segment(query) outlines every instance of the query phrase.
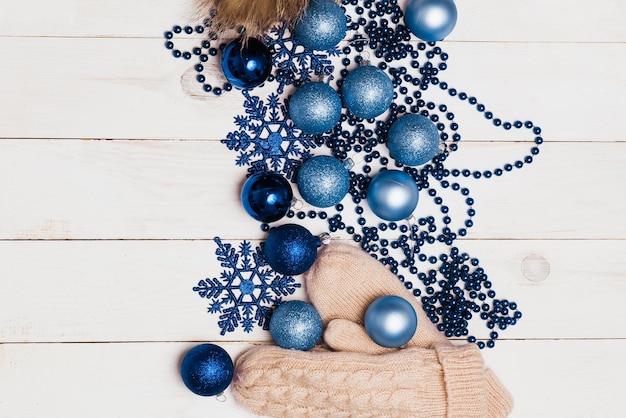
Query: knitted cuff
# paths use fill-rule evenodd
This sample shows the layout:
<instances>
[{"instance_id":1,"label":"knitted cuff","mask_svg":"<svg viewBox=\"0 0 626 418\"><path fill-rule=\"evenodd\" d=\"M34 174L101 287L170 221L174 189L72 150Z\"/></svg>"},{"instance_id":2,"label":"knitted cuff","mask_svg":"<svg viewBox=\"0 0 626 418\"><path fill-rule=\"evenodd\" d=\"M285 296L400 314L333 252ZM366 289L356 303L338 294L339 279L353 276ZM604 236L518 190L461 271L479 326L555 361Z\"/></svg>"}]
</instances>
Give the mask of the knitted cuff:
<instances>
[{"instance_id":1,"label":"knitted cuff","mask_svg":"<svg viewBox=\"0 0 626 418\"><path fill-rule=\"evenodd\" d=\"M485 377L487 389L488 413L488 418L503 418L509 415L513 408L513 399L509 392L504 387L500 381L490 369L486 369L485 372Z\"/></svg>"},{"instance_id":2,"label":"knitted cuff","mask_svg":"<svg viewBox=\"0 0 626 418\"><path fill-rule=\"evenodd\" d=\"M487 396L483 361L478 347L472 343L461 346L451 346L436 345L435 349L443 369L447 398L447 418L487 418Z\"/></svg>"}]
</instances>

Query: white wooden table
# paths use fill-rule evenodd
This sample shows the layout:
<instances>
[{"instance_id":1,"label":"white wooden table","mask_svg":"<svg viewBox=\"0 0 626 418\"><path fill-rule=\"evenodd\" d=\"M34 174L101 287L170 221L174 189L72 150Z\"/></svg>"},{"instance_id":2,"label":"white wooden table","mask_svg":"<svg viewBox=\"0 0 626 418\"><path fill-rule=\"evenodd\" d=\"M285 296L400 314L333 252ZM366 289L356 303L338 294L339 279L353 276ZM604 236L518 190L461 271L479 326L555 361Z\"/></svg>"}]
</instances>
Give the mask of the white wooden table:
<instances>
[{"instance_id":1,"label":"white wooden table","mask_svg":"<svg viewBox=\"0 0 626 418\"><path fill-rule=\"evenodd\" d=\"M238 195L246 170L234 165L235 154L218 142L233 128L232 117L242 108L240 95L193 98L181 86L181 77L189 73L190 61L173 60L163 46L163 31L178 23L192 23L190 2L154 0L118 1L86 0L35 1L5 0L0 19L0 402L0 417L252 417L227 394L225 403L191 394L180 381L178 366L184 352L199 342L214 341L235 356L253 344L270 340L267 332L219 334L215 316L206 314L206 305L191 289L198 280L220 274L212 238L259 241L265 235L241 208ZM626 132L623 113L626 109L626 5L618 0L582 1L547 1L458 0L459 22L444 46L450 57L445 79L475 95L505 119L528 118L540 125L546 141L536 162L522 170L488 181L467 181L476 199L476 225L461 242L465 250L478 257L501 295L517 301L525 314L521 323L505 332L494 350L484 350L485 358L515 397L514 417L617 417L626 416L626 328L623 311L626 294L626 168ZM526 154L529 144L490 127L478 113L460 105L456 116L463 129L462 149L449 160L459 167L493 168L493 164Z\"/></svg>"}]
</instances>

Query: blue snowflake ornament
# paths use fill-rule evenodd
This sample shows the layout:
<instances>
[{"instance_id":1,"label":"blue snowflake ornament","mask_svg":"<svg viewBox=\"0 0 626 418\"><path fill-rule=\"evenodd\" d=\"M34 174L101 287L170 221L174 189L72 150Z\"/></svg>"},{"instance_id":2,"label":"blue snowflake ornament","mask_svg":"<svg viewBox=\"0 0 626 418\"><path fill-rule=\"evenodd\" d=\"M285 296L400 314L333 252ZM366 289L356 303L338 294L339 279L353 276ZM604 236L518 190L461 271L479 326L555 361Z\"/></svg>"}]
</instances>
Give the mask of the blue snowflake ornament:
<instances>
[{"instance_id":1,"label":"blue snowflake ornament","mask_svg":"<svg viewBox=\"0 0 626 418\"><path fill-rule=\"evenodd\" d=\"M282 302L282 297L293 294L301 285L291 277L278 274L269 267L263 256L262 250L259 246L253 250L250 242L244 240L239 245L238 250L230 244L222 242L220 238L215 238L214 242L218 245L215 254L223 269L219 278L208 278L200 281L193 289L200 297L209 299L208 314L220 314L218 324L221 330L220 334L224 335L228 332L232 332L241 325L246 334L253 331L255 324L265 330L269 330L269 319L274 308Z\"/></svg>"}]
</instances>

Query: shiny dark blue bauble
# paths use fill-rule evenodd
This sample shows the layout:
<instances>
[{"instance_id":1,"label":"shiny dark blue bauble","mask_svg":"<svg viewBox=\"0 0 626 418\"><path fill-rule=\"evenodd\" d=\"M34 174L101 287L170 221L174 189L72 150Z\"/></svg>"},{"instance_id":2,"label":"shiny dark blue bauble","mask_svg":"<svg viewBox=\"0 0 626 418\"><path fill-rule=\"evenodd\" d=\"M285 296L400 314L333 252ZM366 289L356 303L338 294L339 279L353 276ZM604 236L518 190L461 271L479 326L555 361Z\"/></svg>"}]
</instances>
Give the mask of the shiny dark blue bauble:
<instances>
[{"instance_id":1,"label":"shiny dark blue bauble","mask_svg":"<svg viewBox=\"0 0 626 418\"><path fill-rule=\"evenodd\" d=\"M439 151L440 137L436 125L428 118L419 114L406 114L394 121L389 130L386 144L390 152L390 156L402 164L412 166L416 166L424 164L431 160Z\"/></svg>"},{"instance_id":2,"label":"shiny dark blue bauble","mask_svg":"<svg viewBox=\"0 0 626 418\"><path fill-rule=\"evenodd\" d=\"M419 38L428 42L434 42L442 40L454 29L457 19L457 9L453 0L410 0L406 7L405 14L405 25Z\"/></svg>"},{"instance_id":3,"label":"shiny dark blue bauble","mask_svg":"<svg viewBox=\"0 0 626 418\"><path fill-rule=\"evenodd\" d=\"M403 171L395 170L383 170L372 179L367 190L367 202L372 211L379 217L388 221L396 221L408 218L416 208L419 196L419 190L415 182L411 176Z\"/></svg>"},{"instance_id":4,"label":"shiny dark blue bauble","mask_svg":"<svg viewBox=\"0 0 626 418\"><path fill-rule=\"evenodd\" d=\"M301 44L310 49L319 51L328 50L334 47L345 37L347 26L347 19L341 7L332 0L312 0L295 26L294 31L294 36Z\"/></svg>"},{"instance_id":5,"label":"shiny dark blue bauble","mask_svg":"<svg viewBox=\"0 0 626 418\"><path fill-rule=\"evenodd\" d=\"M282 348L301 350L306 351L313 347L321 337L322 333L322 321L320 316L316 309L308 302L296 300L281 303L275 310L271 317L269 327L270 333L275 343Z\"/></svg>"},{"instance_id":6,"label":"shiny dark blue bauble","mask_svg":"<svg viewBox=\"0 0 626 418\"><path fill-rule=\"evenodd\" d=\"M294 92L289 101L289 115L296 127L306 134L321 134L330 130L339 122L341 115L341 100L337 92L331 87L323 82L308 82L301 86Z\"/></svg>"},{"instance_id":7,"label":"shiny dark blue bauble","mask_svg":"<svg viewBox=\"0 0 626 418\"><path fill-rule=\"evenodd\" d=\"M377 117L386 111L392 103L394 94L394 90L392 81L383 71L376 67L369 65L365 65L357 68L348 73L341 87L341 91L345 107L353 114L358 117L365 119L369 119Z\"/></svg>"},{"instance_id":8,"label":"shiny dark blue bauble","mask_svg":"<svg viewBox=\"0 0 626 418\"><path fill-rule=\"evenodd\" d=\"M290 184L284 177L277 173L273 172L259 172L249 177L244 184L241 193L241 198L242 204L246 212L255 219L259 221L269 223L281 219L289 211L293 198L293 193Z\"/></svg>"},{"instance_id":9,"label":"shiny dark blue bauble","mask_svg":"<svg viewBox=\"0 0 626 418\"><path fill-rule=\"evenodd\" d=\"M222 70L227 80L234 86L241 89L247 89L255 87L261 84L267 79L271 72L272 68L272 63L270 51L262 42L254 38L249 38L246 43L241 39L234 40L226 46L221 55L221 64Z\"/></svg>"},{"instance_id":10,"label":"shiny dark blue bauble","mask_svg":"<svg viewBox=\"0 0 626 418\"><path fill-rule=\"evenodd\" d=\"M343 163L336 158L331 156L315 156L306 160L302 165L298 171L297 178L297 183L299 191L303 199L308 203L317 207L324 208L333 206L340 202L348 192L350 185L350 175Z\"/></svg>"},{"instance_id":11,"label":"shiny dark blue bauble","mask_svg":"<svg viewBox=\"0 0 626 418\"><path fill-rule=\"evenodd\" d=\"M309 269L315 261L317 254L317 249L321 244L320 238L312 235L306 228L296 224L286 224L270 229L263 248L265 259L273 270L281 274L291 276L303 273Z\"/></svg>"},{"instance_id":12,"label":"shiny dark blue bauble","mask_svg":"<svg viewBox=\"0 0 626 418\"><path fill-rule=\"evenodd\" d=\"M229 385L232 380L234 372L234 367L233 362L229 354L222 348L213 344L200 344L190 349L185 355L182 361L180 370L182 379L187 388L197 395L206 396L213 396L221 394Z\"/></svg>"},{"instance_id":13,"label":"shiny dark blue bauble","mask_svg":"<svg viewBox=\"0 0 626 418\"><path fill-rule=\"evenodd\" d=\"M398 348L406 344L413 336L417 328L418 322L416 313L412 305L405 299L401 297L393 295L378 298L370 304L366 311L364 319L364 325L367 333L374 342L384 347L393 348Z\"/></svg>"}]
</instances>

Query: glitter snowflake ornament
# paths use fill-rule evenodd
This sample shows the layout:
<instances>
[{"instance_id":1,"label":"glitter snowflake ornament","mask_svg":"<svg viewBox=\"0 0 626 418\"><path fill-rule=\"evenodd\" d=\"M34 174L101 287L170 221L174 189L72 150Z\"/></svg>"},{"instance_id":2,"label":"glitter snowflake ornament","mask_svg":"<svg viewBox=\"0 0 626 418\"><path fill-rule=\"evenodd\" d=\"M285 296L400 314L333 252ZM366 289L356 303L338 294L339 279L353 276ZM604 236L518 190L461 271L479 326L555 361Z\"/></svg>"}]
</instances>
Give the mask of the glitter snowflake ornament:
<instances>
[{"instance_id":1,"label":"glitter snowflake ornament","mask_svg":"<svg viewBox=\"0 0 626 418\"><path fill-rule=\"evenodd\" d=\"M242 241L237 249L230 244L222 242L218 237L213 240L218 245L215 253L223 269L219 278L202 279L193 289L201 298L209 299L208 314L219 314L218 326L221 330L220 334L224 335L228 332L234 332L240 325L246 333L253 331L255 324L265 330L269 330L269 318L274 308L283 301L281 297L291 295L302 285L295 281L293 277L278 274L270 268L264 258L260 246L253 250L250 242Z\"/></svg>"}]
</instances>

